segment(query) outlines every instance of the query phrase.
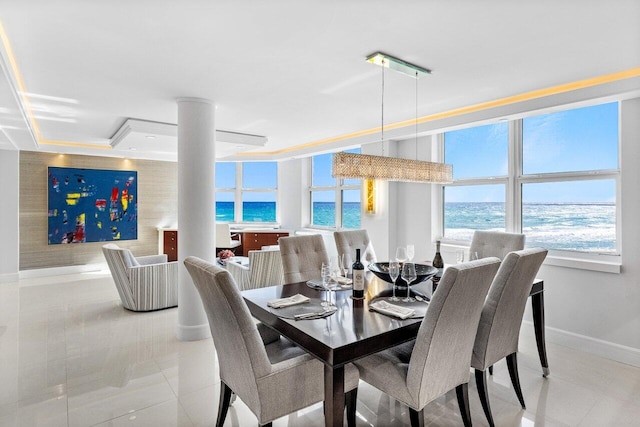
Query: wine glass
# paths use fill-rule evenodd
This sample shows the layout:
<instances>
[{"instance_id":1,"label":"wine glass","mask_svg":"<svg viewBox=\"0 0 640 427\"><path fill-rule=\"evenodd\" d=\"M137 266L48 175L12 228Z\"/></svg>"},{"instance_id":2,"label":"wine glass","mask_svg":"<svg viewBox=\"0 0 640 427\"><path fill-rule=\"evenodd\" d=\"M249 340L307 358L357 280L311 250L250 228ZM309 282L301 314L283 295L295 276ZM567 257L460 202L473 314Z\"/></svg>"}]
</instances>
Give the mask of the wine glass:
<instances>
[{"instance_id":1,"label":"wine glass","mask_svg":"<svg viewBox=\"0 0 640 427\"><path fill-rule=\"evenodd\" d=\"M415 255L415 246L412 244L408 244L406 248L407 257L409 262L413 262L412 261Z\"/></svg>"},{"instance_id":2,"label":"wine glass","mask_svg":"<svg viewBox=\"0 0 640 427\"><path fill-rule=\"evenodd\" d=\"M402 271L401 276L403 280L407 283L407 294L406 298L402 299L403 302L412 302L416 300L410 296L410 285L417 277L415 268L415 264L411 263L404 263L402 267Z\"/></svg>"},{"instance_id":3,"label":"wine glass","mask_svg":"<svg viewBox=\"0 0 640 427\"><path fill-rule=\"evenodd\" d=\"M391 301L397 301L400 299L396 297L396 281L399 276L400 272L400 265L398 261L391 261L389 264L389 275L392 281L393 289L393 296L388 299Z\"/></svg>"},{"instance_id":4,"label":"wine glass","mask_svg":"<svg viewBox=\"0 0 640 427\"><path fill-rule=\"evenodd\" d=\"M464 250L460 250L462 249L456 251L456 260L458 264L463 263L464 261Z\"/></svg>"},{"instance_id":5,"label":"wine glass","mask_svg":"<svg viewBox=\"0 0 640 427\"><path fill-rule=\"evenodd\" d=\"M404 247L398 247L396 251L396 260L401 263L402 263L407 260L407 255L406 248Z\"/></svg>"},{"instance_id":6,"label":"wine glass","mask_svg":"<svg viewBox=\"0 0 640 427\"><path fill-rule=\"evenodd\" d=\"M479 252L477 251L473 251L475 252L470 252L470 259L471 261L475 260L479 260L480 258L481 257Z\"/></svg>"},{"instance_id":7,"label":"wine glass","mask_svg":"<svg viewBox=\"0 0 640 427\"><path fill-rule=\"evenodd\" d=\"M347 278L348 276L349 269L350 265L350 257L345 253L341 255L340 260L341 271L344 277Z\"/></svg>"},{"instance_id":8,"label":"wine glass","mask_svg":"<svg viewBox=\"0 0 640 427\"><path fill-rule=\"evenodd\" d=\"M327 297L330 298L330 287L329 283L331 274L331 269L329 265L323 263L321 269L322 287L325 289ZM321 306L325 308L325 310L329 308L331 304L326 300L321 300Z\"/></svg>"}]
</instances>

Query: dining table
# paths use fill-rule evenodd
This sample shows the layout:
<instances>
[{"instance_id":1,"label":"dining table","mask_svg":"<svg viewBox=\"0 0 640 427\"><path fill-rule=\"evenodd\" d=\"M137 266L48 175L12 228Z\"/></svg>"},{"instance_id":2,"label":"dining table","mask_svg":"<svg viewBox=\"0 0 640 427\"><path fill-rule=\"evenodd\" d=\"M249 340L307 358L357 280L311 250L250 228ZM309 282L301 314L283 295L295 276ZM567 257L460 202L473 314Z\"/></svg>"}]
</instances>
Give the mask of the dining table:
<instances>
[{"instance_id":1,"label":"dining table","mask_svg":"<svg viewBox=\"0 0 640 427\"><path fill-rule=\"evenodd\" d=\"M321 318L299 320L281 315L277 309L268 306L269 301L301 294L315 300L324 299L326 291L312 287L304 282L246 290L241 293L253 317L299 346L324 363L325 426L342 426L344 414L344 376L345 364L416 338L423 317L416 316L402 320L368 309L372 302L390 294L391 285L367 271L365 275L365 298L361 300L353 299L351 289L332 291L330 296L338 309L332 314ZM531 292L533 313L537 344L544 375L548 375L548 366L544 341L544 321L543 280L536 280ZM428 300L432 293L432 282L428 280L410 287L411 292L422 300L411 303L417 310L418 315L425 313L428 308ZM397 293L402 298L406 293L406 287ZM402 306L403 302L399 301L393 303ZM425 304L421 311L419 304Z\"/></svg>"}]
</instances>

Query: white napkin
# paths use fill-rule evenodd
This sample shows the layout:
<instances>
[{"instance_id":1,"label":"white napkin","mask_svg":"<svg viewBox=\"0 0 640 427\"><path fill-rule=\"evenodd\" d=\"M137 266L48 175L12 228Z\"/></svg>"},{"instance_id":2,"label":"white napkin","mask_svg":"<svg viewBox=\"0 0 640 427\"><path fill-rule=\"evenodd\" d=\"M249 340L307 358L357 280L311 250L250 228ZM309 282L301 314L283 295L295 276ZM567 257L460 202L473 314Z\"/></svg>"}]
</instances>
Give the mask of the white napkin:
<instances>
[{"instance_id":1,"label":"white napkin","mask_svg":"<svg viewBox=\"0 0 640 427\"><path fill-rule=\"evenodd\" d=\"M398 306L387 302L383 300L381 300L369 305L370 308L381 313L385 314L402 319L406 319L413 316L415 312L415 310L408 308Z\"/></svg>"},{"instance_id":2,"label":"white napkin","mask_svg":"<svg viewBox=\"0 0 640 427\"><path fill-rule=\"evenodd\" d=\"M274 308L281 308L303 303L307 303L310 299L302 294L297 294L290 297L282 298L268 301L267 306Z\"/></svg>"}]
</instances>

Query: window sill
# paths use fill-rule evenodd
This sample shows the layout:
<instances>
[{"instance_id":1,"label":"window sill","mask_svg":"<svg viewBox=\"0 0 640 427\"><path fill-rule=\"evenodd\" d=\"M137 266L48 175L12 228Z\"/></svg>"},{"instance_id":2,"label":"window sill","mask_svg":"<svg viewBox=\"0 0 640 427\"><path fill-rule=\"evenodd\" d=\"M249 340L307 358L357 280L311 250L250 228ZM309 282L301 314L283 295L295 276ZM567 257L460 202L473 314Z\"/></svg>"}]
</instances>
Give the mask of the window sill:
<instances>
[{"instance_id":1,"label":"window sill","mask_svg":"<svg viewBox=\"0 0 640 427\"><path fill-rule=\"evenodd\" d=\"M617 255L608 255L584 254L584 257L574 257L563 255L561 251L550 251L545 260L543 265L576 269L616 274L620 274L621 270L621 257ZM442 242L441 251L446 259L455 259L455 252L458 250L465 250L465 259L468 255L468 246L461 242L453 241Z\"/></svg>"},{"instance_id":2,"label":"window sill","mask_svg":"<svg viewBox=\"0 0 640 427\"><path fill-rule=\"evenodd\" d=\"M620 274L621 270L621 262L589 259L584 259L565 257L554 255L548 255L544 262L544 265L549 266L554 266L601 272L617 274ZM612 256L611 258L620 258L618 257Z\"/></svg>"}]
</instances>

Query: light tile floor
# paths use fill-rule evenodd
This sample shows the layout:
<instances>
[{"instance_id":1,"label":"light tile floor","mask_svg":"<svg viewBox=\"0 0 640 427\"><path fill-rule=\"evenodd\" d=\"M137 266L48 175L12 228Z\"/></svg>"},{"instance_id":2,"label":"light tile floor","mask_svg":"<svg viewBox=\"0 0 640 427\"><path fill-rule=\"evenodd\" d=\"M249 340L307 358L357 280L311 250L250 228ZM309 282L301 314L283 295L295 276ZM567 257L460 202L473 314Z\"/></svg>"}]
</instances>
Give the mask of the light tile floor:
<instances>
[{"instance_id":1,"label":"light tile floor","mask_svg":"<svg viewBox=\"0 0 640 427\"><path fill-rule=\"evenodd\" d=\"M219 386L215 348L211 339L194 342L178 342L175 337L177 308L149 313L133 313L123 309L111 277L105 272L22 280L18 283L0 284L0 426L214 426L217 410ZM532 331L523 327L519 357L520 373L527 409L521 410L511 386L505 362L498 363L489 383L491 403L497 426L640 426L640 369L553 344L547 344L552 374L547 380L542 377ZM361 381L358 402L358 426L390 426L410 425L407 408ZM427 405L426 424L433 426L461 426L455 394L451 393ZM317 404L276 421L273 426L323 426L322 404ZM256 426L257 420L239 398L230 410L225 426ZM477 426L487 426L473 381L470 382L470 395L473 423Z\"/></svg>"}]
</instances>

